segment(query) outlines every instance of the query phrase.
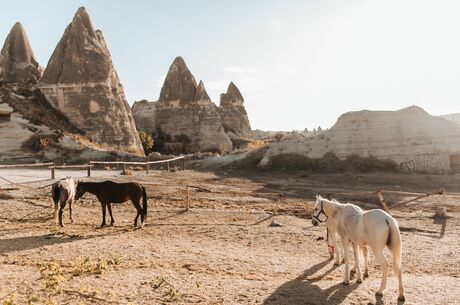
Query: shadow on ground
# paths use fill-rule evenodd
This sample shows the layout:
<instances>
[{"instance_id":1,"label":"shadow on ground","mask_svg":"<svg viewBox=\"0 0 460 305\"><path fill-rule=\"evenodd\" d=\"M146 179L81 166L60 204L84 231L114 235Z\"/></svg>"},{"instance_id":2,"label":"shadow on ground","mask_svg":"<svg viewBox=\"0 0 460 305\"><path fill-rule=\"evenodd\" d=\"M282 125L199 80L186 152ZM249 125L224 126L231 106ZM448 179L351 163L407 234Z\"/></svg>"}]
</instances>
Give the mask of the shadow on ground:
<instances>
[{"instance_id":1,"label":"shadow on ground","mask_svg":"<svg viewBox=\"0 0 460 305\"><path fill-rule=\"evenodd\" d=\"M330 263L330 259L313 266L295 279L284 284L269 296L263 303L265 305L279 305L283 304L298 305L321 304L335 305L340 304L345 300L348 295L359 287L359 284L355 283L345 286L341 282L326 289L322 289L317 285L315 283L320 281L334 270L335 266L314 278L310 277Z\"/></svg>"}]
</instances>

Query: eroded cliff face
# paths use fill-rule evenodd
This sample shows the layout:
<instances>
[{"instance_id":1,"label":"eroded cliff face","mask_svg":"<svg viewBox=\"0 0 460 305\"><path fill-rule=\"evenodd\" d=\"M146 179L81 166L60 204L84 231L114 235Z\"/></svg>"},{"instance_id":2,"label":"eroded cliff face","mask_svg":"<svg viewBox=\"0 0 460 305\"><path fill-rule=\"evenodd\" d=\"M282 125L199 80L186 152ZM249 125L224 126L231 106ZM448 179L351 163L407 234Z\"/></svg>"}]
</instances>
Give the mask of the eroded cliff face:
<instances>
[{"instance_id":1,"label":"eroded cliff face","mask_svg":"<svg viewBox=\"0 0 460 305\"><path fill-rule=\"evenodd\" d=\"M37 62L24 29L18 21L11 30L6 39L0 54L0 81L7 83L30 84L36 84L41 76L39 64Z\"/></svg>"},{"instance_id":2,"label":"eroded cliff face","mask_svg":"<svg viewBox=\"0 0 460 305\"><path fill-rule=\"evenodd\" d=\"M221 116L224 128L227 133L232 133L238 137L249 138L251 137L251 129L248 117L246 110L244 106L244 100L239 90L233 82L231 82L225 94L221 94L220 99L220 105L218 109Z\"/></svg>"},{"instance_id":3,"label":"eroded cliff face","mask_svg":"<svg viewBox=\"0 0 460 305\"><path fill-rule=\"evenodd\" d=\"M380 160L391 160L403 169L432 172L442 172L449 171L451 165L449 160L451 156L460 155L460 125L438 117L431 116L419 107L413 106L396 111L363 111L344 113L332 128L314 136L300 139L279 142L269 145L259 165L263 167L270 167L270 163L278 156L284 155L299 156L311 159L321 159L330 152L342 160L354 156L362 158L376 158Z\"/></svg>"},{"instance_id":4,"label":"eroded cliff face","mask_svg":"<svg viewBox=\"0 0 460 305\"><path fill-rule=\"evenodd\" d=\"M218 151L222 152L231 150L232 144L225 132L223 127L221 118L215 105L209 97L202 81L201 80L197 87L193 105L193 114L194 132L192 136L192 141L197 147L197 151Z\"/></svg>"},{"instance_id":5,"label":"eroded cliff face","mask_svg":"<svg viewBox=\"0 0 460 305\"><path fill-rule=\"evenodd\" d=\"M144 131L149 133L153 133L156 131L155 118L155 114L156 102L151 102L144 100L138 101L133 103L132 110L132 115L136 125L136 128L140 131Z\"/></svg>"},{"instance_id":6,"label":"eroded cliff face","mask_svg":"<svg viewBox=\"0 0 460 305\"><path fill-rule=\"evenodd\" d=\"M172 137L180 138L187 137L186 150L190 152L199 151L211 151L226 152L232 150L232 145L222 126L222 121L216 106L210 99L201 81L197 86L195 79L190 71L181 57L177 57L170 67L161 91L159 100L155 104L155 127L162 130L166 134Z\"/></svg>"},{"instance_id":7,"label":"eroded cliff face","mask_svg":"<svg viewBox=\"0 0 460 305\"><path fill-rule=\"evenodd\" d=\"M130 108L126 100L123 88L112 63L110 55L101 31L95 31L84 7L78 9L72 21L68 26L52 55L40 81L39 87L44 94L54 107L60 110L69 120L72 124L86 132L86 136L102 148L108 150L116 150L137 155L144 154L137 132Z\"/></svg>"},{"instance_id":8,"label":"eroded cliff face","mask_svg":"<svg viewBox=\"0 0 460 305\"><path fill-rule=\"evenodd\" d=\"M35 162L44 159L60 161L62 157L67 161L85 161L89 158L95 159L112 157L113 152L100 150L98 146L87 139L84 131L75 126L58 110L52 107L40 90L31 88L27 85L9 84L0 84L0 162L20 163L25 162Z\"/></svg>"}]
</instances>

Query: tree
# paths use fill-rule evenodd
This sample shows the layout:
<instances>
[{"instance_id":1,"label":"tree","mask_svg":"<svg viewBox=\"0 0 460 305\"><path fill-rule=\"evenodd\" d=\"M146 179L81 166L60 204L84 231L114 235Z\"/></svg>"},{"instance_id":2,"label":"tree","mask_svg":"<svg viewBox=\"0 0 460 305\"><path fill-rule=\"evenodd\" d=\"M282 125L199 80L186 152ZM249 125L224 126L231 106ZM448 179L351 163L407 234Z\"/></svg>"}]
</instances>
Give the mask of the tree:
<instances>
[{"instance_id":1,"label":"tree","mask_svg":"<svg viewBox=\"0 0 460 305\"><path fill-rule=\"evenodd\" d=\"M147 155L154 150L152 150L154 144L154 140L153 140L152 136L144 131L139 131L139 137L143 148L146 155Z\"/></svg>"}]
</instances>

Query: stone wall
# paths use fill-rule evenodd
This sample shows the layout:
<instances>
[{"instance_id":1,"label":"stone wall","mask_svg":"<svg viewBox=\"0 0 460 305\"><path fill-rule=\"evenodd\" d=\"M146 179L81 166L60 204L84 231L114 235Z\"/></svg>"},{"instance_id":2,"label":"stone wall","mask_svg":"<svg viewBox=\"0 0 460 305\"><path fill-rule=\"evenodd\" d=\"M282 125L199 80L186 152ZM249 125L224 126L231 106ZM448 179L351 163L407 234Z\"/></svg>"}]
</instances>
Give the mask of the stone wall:
<instances>
[{"instance_id":1,"label":"stone wall","mask_svg":"<svg viewBox=\"0 0 460 305\"><path fill-rule=\"evenodd\" d=\"M450 162L449 155L445 154L418 154L411 160L404 162L400 163L400 169L403 171L415 172L428 173L448 173L450 170Z\"/></svg>"}]
</instances>

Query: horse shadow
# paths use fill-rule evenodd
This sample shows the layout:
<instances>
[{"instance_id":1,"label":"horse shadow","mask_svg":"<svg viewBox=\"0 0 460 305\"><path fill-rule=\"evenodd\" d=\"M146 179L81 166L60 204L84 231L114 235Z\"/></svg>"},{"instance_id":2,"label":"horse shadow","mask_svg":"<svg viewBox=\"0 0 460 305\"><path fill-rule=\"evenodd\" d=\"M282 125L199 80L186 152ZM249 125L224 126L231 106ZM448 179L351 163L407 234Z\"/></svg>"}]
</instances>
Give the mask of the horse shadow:
<instances>
[{"instance_id":1,"label":"horse shadow","mask_svg":"<svg viewBox=\"0 0 460 305\"><path fill-rule=\"evenodd\" d=\"M323 289L314 283L319 281L336 269L338 267L334 266L322 274L312 278L310 277L313 275L331 262L332 260L328 259L313 266L297 278L282 285L267 298L263 302L264 305L279 305L283 304L300 305L320 304L337 305L342 303L350 293L357 289L360 285L356 282L345 287L341 282L326 289Z\"/></svg>"},{"instance_id":2,"label":"horse shadow","mask_svg":"<svg viewBox=\"0 0 460 305\"><path fill-rule=\"evenodd\" d=\"M44 235L19 237L6 239L0 239L0 254L4 254L14 252L30 250L46 246L50 246L54 245L74 242L79 240L83 240L93 238L96 236L61 235L53 234L42 234Z\"/></svg>"}]
</instances>

